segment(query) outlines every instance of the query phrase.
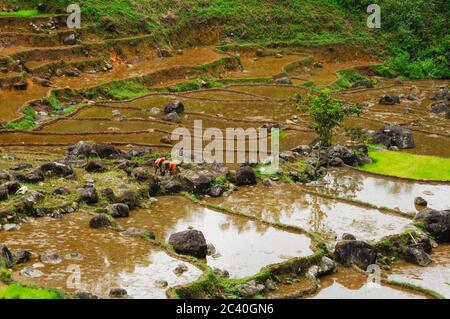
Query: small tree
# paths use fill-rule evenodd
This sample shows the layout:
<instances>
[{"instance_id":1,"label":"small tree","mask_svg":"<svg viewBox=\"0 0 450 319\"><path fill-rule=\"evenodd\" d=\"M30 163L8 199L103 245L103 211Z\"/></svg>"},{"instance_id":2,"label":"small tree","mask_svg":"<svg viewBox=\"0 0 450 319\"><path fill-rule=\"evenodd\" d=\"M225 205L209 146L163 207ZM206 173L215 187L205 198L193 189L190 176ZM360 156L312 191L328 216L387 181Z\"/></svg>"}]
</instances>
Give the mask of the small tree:
<instances>
[{"instance_id":1,"label":"small tree","mask_svg":"<svg viewBox=\"0 0 450 319\"><path fill-rule=\"evenodd\" d=\"M341 127L345 118L352 115L360 115L362 111L362 105L346 105L343 101L333 98L328 91L323 91L316 95L310 95L306 98L305 102L307 113L311 118L314 131L319 135L320 143L320 148L331 146L333 134L333 130L338 127Z\"/></svg>"}]
</instances>

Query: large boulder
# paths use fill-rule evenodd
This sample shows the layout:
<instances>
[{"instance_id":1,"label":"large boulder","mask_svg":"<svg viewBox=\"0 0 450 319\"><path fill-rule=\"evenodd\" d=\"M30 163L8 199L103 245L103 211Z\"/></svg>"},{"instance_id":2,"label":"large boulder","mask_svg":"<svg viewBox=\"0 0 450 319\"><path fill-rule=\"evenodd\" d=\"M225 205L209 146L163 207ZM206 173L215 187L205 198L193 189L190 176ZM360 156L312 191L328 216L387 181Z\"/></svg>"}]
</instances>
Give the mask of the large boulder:
<instances>
[{"instance_id":1,"label":"large boulder","mask_svg":"<svg viewBox=\"0 0 450 319\"><path fill-rule=\"evenodd\" d=\"M119 149L112 145L110 144L100 143L94 145L94 149L97 155L101 158L106 158L104 159L113 158L117 158L123 156L123 152Z\"/></svg>"},{"instance_id":2,"label":"large boulder","mask_svg":"<svg viewBox=\"0 0 450 319\"><path fill-rule=\"evenodd\" d=\"M169 176L170 177L165 177L160 179L160 184L162 193L167 194L174 194L183 191L183 185L179 179L178 178Z\"/></svg>"},{"instance_id":3,"label":"large boulder","mask_svg":"<svg viewBox=\"0 0 450 319\"><path fill-rule=\"evenodd\" d=\"M21 186L18 182L12 181L11 181L1 185L6 188L8 192L8 194L12 195L16 194L16 193L21 187Z\"/></svg>"},{"instance_id":4,"label":"large boulder","mask_svg":"<svg viewBox=\"0 0 450 319\"><path fill-rule=\"evenodd\" d=\"M180 114L184 112L184 104L180 101L172 101L165 106L164 111L165 114L176 113Z\"/></svg>"},{"instance_id":5,"label":"large boulder","mask_svg":"<svg viewBox=\"0 0 450 319\"><path fill-rule=\"evenodd\" d=\"M384 95L380 97L379 104L385 105L389 105L400 104L400 100L399 96L393 95Z\"/></svg>"},{"instance_id":6,"label":"large boulder","mask_svg":"<svg viewBox=\"0 0 450 319\"><path fill-rule=\"evenodd\" d=\"M430 109L431 113L439 114L444 113L448 110L450 109L450 105L449 105L448 101L441 101L432 104Z\"/></svg>"},{"instance_id":7,"label":"large boulder","mask_svg":"<svg viewBox=\"0 0 450 319\"><path fill-rule=\"evenodd\" d=\"M239 167L236 171L235 181L236 185L240 186L247 185L253 185L257 184L256 174L252 168L248 166Z\"/></svg>"},{"instance_id":8,"label":"large boulder","mask_svg":"<svg viewBox=\"0 0 450 319\"><path fill-rule=\"evenodd\" d=\"M344 240L338 242L335 247L335 253L334 251L336 261L344 265L349 266L354 263L360 268L365 269L371 264L375 264L377 256L377 252L367 243L363 241L353 240Z\"/></svg>"},{"instance_id":9,"label":"large boulder","mask_svg":"<svg viewBox=\"0 0 450 319\"><path fill-rule=\"evenodd\" d=\"M44 175L58 177L65 177L73 174L73 171L71 167L65 164L57 162L49 162L42 165L41 165L39 169Z\"/></svg>"},{"instance_id":10,"label":"large boulder","mask_svg":"<svg viewBox=\"0 0 450 319\"><path fill-rule=\"evenodd\" d=\"M415 142L411 131L407 129L397 126L386 126L386 127L375 132L371 142L375 144L384 144L387 148L395 146L401 149L415 148Z\"/></svg>"},{"instance_id":11,"label":"large boulder","mask_svg":"<svg viewBox=\"0 0 450 319\"><path fill-rule=\"evenodd\" d=\"M442 242L450 242L450 210L440 211L435 210L427 208L421 211L416 215L414 219L420 221L424 222L426 229L437 241Z\"/></svg>"},{"instance_id":12,"label":"large boulder","mask_svg":"<svg viewBox=\"0 0 450 319\"><path fill-rule=\"evenodd\" d=\"M97 191L95 188L96 187L86 187L81 190L79 200L88 204L94 204L98 203L99 199Z\"/></svg>"},{"instance_id":13,"label":"large boulder","mask_svg":"<svg viewBox=\"0 0 450 319\"><path fill-rule=\"evenodd\" d=\"M154 196L157 195L160 190L161 186L160 180L155 176L156 175L150 174L148 180L148 192L150 196Z\"/></svg>"},{"instance_id":14,"label":"large boulder","mask_svg":"<svg viewBox=\"0 0 450 319\"><path fill-rule=\"evenodd\" d=\"M112 145L103 143L95 144L90 143L83 141L77 143L68 147L67 152L67 157L71 159L82 158L98 157L107 159L123 157L124 153L119 149Z\"/></svg>"},{"instance_id":15,"label":"large boulder","mask_svg":"<svg viewBox=\"0 0 450 319\"><path fill-rule=\"evenodd\" d=\"M207 172L197 172L190 170L185 170L180 176L185 189L191 192L198 194L206 194L215 180L215 176Z\"/></svg>"},{"instance_id":16,"label":"large boulder","mask_svg":"<svg viewBox=\"0 0 450 319\"><path fill-rule=\"evenodd\" d=\"M75 45L77 41L76 34L73 33L69 35L65 37L64 36L63 43L65 45Z\"/></svg>"},{"instance_id":17,"label":"large boulder","mask_svg":"<svg viewBox=\"0 0 450 319\"><path fill-rule=\"evenodd\" d=\"M207 244L203 233L197 230L188 230L172 234L169 239L169 244L172 245L175 251L180 254L193 256L199 258L206 258L207 254Z\"/></svg>"},{"instance_id":18,"label":"large boulder","mask_svg":"<svg viewBox=\"0 0 450 319\"><path fill-rule=\"evenodd\" d=\"M434 92L431 98L433 100L450 100L450 93L447 85L444 85L437 91Z\"/></svg>"},{"instance_id":19,"label":"large boulder","mask_svg":"<svg viewBox=\"0 0 450 319\"><path fill-rule=\"evenodd\" d=\"M85 165L84 167L87 172L95 173L102 172L106 171L106 167L102 162L98 161L88 161Z\"/></svg>"}]
</instances>

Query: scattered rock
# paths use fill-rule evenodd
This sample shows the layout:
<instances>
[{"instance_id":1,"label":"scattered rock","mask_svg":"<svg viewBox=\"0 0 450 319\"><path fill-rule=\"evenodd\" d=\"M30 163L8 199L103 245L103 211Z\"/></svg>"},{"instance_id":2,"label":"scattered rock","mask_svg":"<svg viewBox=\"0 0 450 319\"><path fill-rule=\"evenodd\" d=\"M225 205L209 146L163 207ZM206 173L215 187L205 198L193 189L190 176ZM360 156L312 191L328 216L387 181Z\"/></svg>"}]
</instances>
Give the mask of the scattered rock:
<instances>
[{"instance_id":1,"label":"scattered rock","mask_svg":"<svg viewBox=\"0 0 450 319\"><path fill-rule=\"evenodd\" d=\"M111 220L107 215L103 214L98 214L92 218L89 223L90 228L98 229L101 228L108 228L112 226L112 224Z\"/></svg>"},{"instance_id":2,"label":"scattered rock","mask_svg":"<svg viewBox=\"0 0 450 319\"><path fill-rule=\"evenodd\" d=\"M85 165L84 167L87 172L96 173L107 171L105 166L102 162L98 161L88 161Z\"/></svg>"},{"instance_id":3,"label":"scattered rock","mask_svg":"<svg viewBox=\"0 0 450 319\"><path fill-rule=\"evenodd\" d=\"M427 207L428 204L426 200L421 197L416 197L414 201L414 204L418 206Z\"/></svg>"},{"instance_id":4,"label":"scattered rock","mask_svg":"<svg viewBox=\"0 0 450 319\"><path fill-rule=\"evenodd\" d=\"M181 123L181 117L175 112L174 112L166 114L163 118L163 120L170 122L177 123Z\"/></svg>"},{"instance_id":5,"label":"scattered rock","mask_svg":"<svg viewBox=\"0 0 450 319\"><path fill-rule=\"evenodd\" d=\"M256 175L251 167L247 166L239 167L236 171L235 184L238 186L249 185L253 185L257 184Z\"/></svg>"},{"instance_id":6,"label":"scattered rock","mask_svg":"<svg viewBox=\"0 0 450 319\"><path fill-rule=\"evenodd\" d=\"M247 298L253 297L258 294L264 291L265 287L264 285L257 285L254 281L250 281L250 282L243 284L240 285L238 289L242 297Z\"/></svg>"},{"instance_id":7,"label":"scattered rock","mask_svg":"<svg viewBox=\"0 0 450 319\"><path fill-rule=\"evenodd\" d=\"M207 255L210 256L214 255L217 252L215 247L212 243L208 243L207 246Z\"/></svg>"},{"instance_id":8,"label":"scattered rock","mask_svg":"<svg viewBox=\"0 0 450 319\"><path fill-rule=\"evenodd\" d=\"M267 279L264 285L266 290L269 291L275 291L277 289L276 285L274 281L270 279Z\"/></svg>"},{"instance_id":9,"label":"scattered rock","mask_svg":"<svg viewBox=\"0 0 450 319\"><path fill-rule=\"evenodd\" d=\"M175 113L180 114L184 112L184 104L180 101L172 101L165 106L164 111L165 114Z\"/></svg>"},{"instance_id":10,"label":"scattered rock","mask_svg":"<svg viewBox=\"0 0 450 319\"><path fill-rule=\"evenodd\" d=\"M8 189L4 186L0 186L0 201L3 201L8 199L8 194L9 196Z\"/></svg>"},{"instance_id":11,"label":"scattered rock","mask_svg":"<svg viewBox=\"0 0 450 319\"><path fill-rule=\"evenodd\" d=\"M169 239L169 244L172 245L176 252L180 254L188 255L193 256L199 258L205 258L207 255L207 246L205 238L202 232L192 229L172 234Z\"/></svg>"},{"instance_id":12,"label":"scattered rock","mask_svg":"<svg viewBox=\"0 0 450 319\"><path fill-rule=\"evenodd\" d=\"M425 224L426 230L439 242L450 242L450 210L443 211L439 211L427 208L423 210L416 215L414 219L416 220L423 221Z\"/></svg>"},{"instance_id":13,"label":"scattered rock","mask_svg":"<svg viewBox=\"0 0 450 319\"><path fill-rule=\"evenodd\" d=\"M70 194L70 190L66 189L68 188L62 187L58 187L54 189L53 194L55 195L59 195L63 196L68 195Z\"/></svg>"},{"instance_id":14,"label":"scattered rock","mask_svg":"<svg viewBox=\"0 0 450 319\"><path fill-rule=\"evenodd\" d=\"M112 298L126 298L128 294L126 290L122 288L111 288L109 292L109 296Z\"/></svg>"},{"instance_id":15,"label":"scattered rock","mask_svg":"<svg viewBox=\"0 0 450 319\"><path fill-rule=\"evenodd\" d=\"M173 273L174 272L176 276L181 276L183 273L188 271L188 267L184 264L180 264L174 269Z\"/></svg>"},{"instance_id":16,"label":"scattered rock","mask_svg":"<svg viewBox=\"0 0 450 319\"><path fill-rule=\"evenodd\" d=\"M214 267L213 270L214 273L217 277L222 278L229 278L230 275L228 271L226 270L222 270L218 268Z\"/></svg>"},{"instance_id":17,"label":"scattered rock","mask_svg":"<svg viewBox=\"0 0 450 319\"><path fill-rule=\"evenodd\" d=\"M15 253L16 259L15 258L16 264L20 264L28 262L31 259L32 253L26 250L20 250Z\"/></svg>"},{"instance_id":18,"label":"scattered rock","mask_svg":"<svg viewBox=\"0 0 450 319\"><path fill-rule=\"evenodd\" d=\"M98 203L99 199L96 188L94 187L86 187L81 190L79 200L82 202L84 202L91 205L94 204Z\"/></svg>"},{"instance_id":19,"label":"scattered rock","mask_svg":"<svg viewBox=\"0 0 450 319\"><path fill-rule=\"evenodd\" d=\"M100 191L101 195L106 198L109 202L112 202L116 200L116 197L113 190L111 188L107 188Z\"/></svg>"},{"instance_id":20,"label":"scattered rock","mask_svg":"<svg viewBox=\"0 0 450 319\"><path fill-rule=\"evenodd\" d=\"M196 172L192 170L186 170L180 174L180 176L182 183L187 190L196 194L206 194L215 180L215 176L207 172Z\"/></svg>"},{"instance_id":21,"label":"scattered rock","mask_svg":"<svg viewBox=\"0 0 450 319\"><path fill-rule=\"evenodd\" d=\"M325 256L323 257L322 258L319 266L318 275L320 276L325 275L329 273L334 272L336 269L336 263L331 259Z\"/></svg>"},{"instance_id":22,"label":"scattered rock","mask_svg":"<svg viewBox=\"0 0 450 319\"><path fill-rule=\"evenodd\" d=\"M136 195L134 191L130 190L127 190L120 196L116 199L116 203L126 204L130 209L133 209L139 206L139 202Z\"/></svg>"},{"instance_id":23,"label":"scattered rock","mask_svg":"<svg viewBox=\"0 0 450 319\"><path fill-rule=\"evenodd\" d=\"M353 263L365 270L370 264L375 264L377 253L368 243L362 241L352 240L344 240L337 243L335 247L335 255L336 261L344 265L349 266Z\"/></svg>"},{"instance_id":24,"label":"scattered rock","mask_svg":"<svg viewBox=\"0 0 450 319\"><path fill-rule=\"evenodd\" d=\"M356 240L356 237L354 235L346 233L345 232L342 236L342 240Z\"/></svg>"},{"instance_id":25,"label":"scattered rock","mask_svg":"<svg viewBox=\"0 0 450 319\"><path fill-rule=\"evenodd\" d=\"M156 280L154 284L155 287L161 289L167 288L168 286L168 282L163 280Z\"/></svg>"},{"instance_id":26,"label":"scattered rock","mask_svg":"<svg viewBox=\"0 0 450 319\"><path fill-rule=\"evenodd\" d=\"M47 251L40 253L39 258L40 261L45 264L58 264L62 262L58 251L56 250L47 250Z\"/></svg>"},{"instance_id":27,"label":"scattered rock","mask_svg":"<svg viewBox=\"0 0 450 319\"><path fill-rule=\"evenodd\" d=\"M407 249L404 257L406 261L424 267L430 264L432 260L431 259L429 255L424 251L423 247L419 244L417 245L413 245L408 247Z\"/></svg>"},{"instance_id":28,"label":"scattered rock","mask_svg":"<svg viewBox=\"0 0 450 319\"><path fill-rule=\"evenodd\" d=\"M213 186L209 192L209 195L214 198L220 197L225 191L225 186L221 184Z\"/></svg>"},{"instance_id":29,"label":"scattered rock","mask_svg":"<svg viewBox=\"0 0 450 319\"><path fill-rule=\"evenodd\" d=\"M67 36L63 39L63 44L66 45L75 45L77 43L77 39L75 34L73 33Z\"/></svg>"},{"instance_id":30,"label":"scattered rock","mask_svg":"<svg viewBox=\"0 0 450 319\"><path fill-rule=\"evenodd\" d=\"M2 261L4 262L6 267L9 268L11 268L14 264L14 257L6 245L2 245L0 248L0 261Z\"/></svg>"},{"instance_id":31,"label":"scattered rock","mask_svg":"<svg viewBox=\"0 0 450 319\"><path fill-rule=\"evenodd\" d=\"M275 83L281 85L292 85L292 81L286 76L284 77L282 77L275 80Z\"/></svg>"},{"instance_id":32,"label":"scattered rock","mask_svg":"<svg viewBox=\"0 0 450 319\"><path fill-rule=\"evenodd\" d=\"M42 165L41 165L39 169L44 175L56 177L66 177L73 174L73 169L69 166L61 163L55 162L50 162Z\"/></svg>"},{"instance_id":33,"label":"scattered rock","mask_svg":"<svg viewBox=\"0 0 450 319\"><path fill-rule=\"evenodd\" d=\"M34 278L42 277L44 274L43 272L36 268L31 266L28 266L20 270L19 274L25 277Z\"/></svg>"},{"instance_id":34,"label":"scattered rock","mask_svg":"<svg viewBox=\"0 0 450 319\"><path fill-rule=\"evenodd\" d=\"M67 260L75 260L80 261L84 259L84 258L80 253L74 252L75 253L66 254L64 258Z\"/></svg>"},{"instance_id":35,"label":"scattered rock","mask_svg":"<svg viewBox=\"0 0 450 319\"><path fill-rule=\"evenodd\" d=\"M386 105L391 105L400 104L400 100L399 96L393 95L384 95L380 97L379 104Z\"/></svg>"},{"instance_id":36,"label":"scattered rock","mask_svg":"<svg viewBox=\"0 0 450 319\"><path fill-rule=\"evenodd\" d=\"M154 240L156 237L154 233L150 231L144 229L136 228L130 228L125 231L121 233L125 236L136 237L142 237Z\"/></svg>"},{"instance_id":37,"label":"scattered rock","mask_svg":"<svg viewBox=\"0 0 450 319\"><path fill-rule=\"evenodd\" d=\"M119 218L128 217L130 209L129 209L128 205L120 203L116 203L118 204L114 204L107 206L106 211L107 209L108 214L115 218Z\"/></svg>"},{"instance_id":38,"label":"scattered rock","mask_svg":"<svg viewBox=\"0 0 450 319\"><path fill-rule=\"evenodd\" d=\"M375 132L374 136L371 142L375 144L383 144L388 148L392 146L395 146L401 149L415 148L415 142L411 131L407 129L397 126L386 126L386 127Z\"/></svg>"}]
</instances>

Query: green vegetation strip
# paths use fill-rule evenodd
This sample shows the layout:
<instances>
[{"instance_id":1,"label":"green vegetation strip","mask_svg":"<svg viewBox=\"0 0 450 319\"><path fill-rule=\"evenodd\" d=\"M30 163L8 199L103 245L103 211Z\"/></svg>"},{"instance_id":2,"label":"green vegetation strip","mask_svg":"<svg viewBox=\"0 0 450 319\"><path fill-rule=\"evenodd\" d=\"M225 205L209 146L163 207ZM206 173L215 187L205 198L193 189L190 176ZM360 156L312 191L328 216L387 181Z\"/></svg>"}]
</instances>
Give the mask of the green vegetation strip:
<instances>
[{"instance_id":1,"label":"green vegetation strip","mask_svg":"<svg viewBox=\"0 0 450 319\"><path fill-rule=\"evenodd\" d=\"M63 298L63 294L55 290L46 289L42 288L37 288L29 286L23 286L19 284L14 283L0 291L0 299L59 299Z\"/></svg>"},{"instance_id":2,"label":"green vegetation strip","mask_svg":"<svg viewBox=\"0 0 450 319\"><path fill-rule=\"evenodd\" d=\"M34 9L32 10L21 10L14 12L0 12L0 17L33 17L39 15L39 14L38 10Z\"/></svg>"},{"instance_id":3,"label":"green vegetation strip","mask_svg":"<svg viewBox=\"0 0 450 319\"><path fill-rule=\"evenodd\" d=\"M450 181L450 158L442 158L433 156L419 155L401 152L379 151L370 151L369 156L375 161L371 164L367 164L362 167L362 170L369 172L390 176L419 180L438 181Z\"/></svg>"}]
</instances>

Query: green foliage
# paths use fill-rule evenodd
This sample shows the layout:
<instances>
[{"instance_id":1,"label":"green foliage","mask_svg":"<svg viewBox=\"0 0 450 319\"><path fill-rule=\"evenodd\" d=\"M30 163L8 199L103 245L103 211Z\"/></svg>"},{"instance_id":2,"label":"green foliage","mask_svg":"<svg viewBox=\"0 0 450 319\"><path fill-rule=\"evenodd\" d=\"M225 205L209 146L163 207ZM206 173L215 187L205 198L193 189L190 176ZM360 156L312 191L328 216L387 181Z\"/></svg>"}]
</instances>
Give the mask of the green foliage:
<instances>
[{"instance_id":1,"label":"green foliage","mask_svg":"<svg viewBox=\"0 0 450 319\"><path fill-rule=\"evenodd\" d=\"M450 159L430 156L419 155L401 152L397 152L381 151L381 152L369 150L369 156L373 159L373 163L364 165L361 169L371 172L392 176L421 180L450 181Z\"/></svg>"},{"instance_id":2,"label":"green foliage","mask_svg":"<svg viewBox=\"0 0 450 319\"><path fill-rule=\"evenodd\" d=\"M63 109L64 107L59 101L53 92L48 97L44 98L44 103L50 105L52 110L55 111Z\"/></svg>"},{"instance_id":3,"label":"green foliage","mask_svg":"<svg viewBox=\"0 0 450 319\"><path fill-rule=\"evenodd\" d=\"M311 118L314 131L319 135L322 147L327 147L331 145L333 133L333 129L341 126L346 117L355 114L359 115L362 111L362 107L359 105L352 105L344 106L343 101L333 98L327 91L323 91L316 95L309 95L304 102L307 107L307 112Z\"/></svg>"},{"instance_id":4,"label":"green foliage","mask_svg":"<svg viewBox=\"0 0 450 319\"><path fill-rule=\"evenodd\" d=\"M364 77L359 74L353 69L350 69L346 70L342 70L337 72L337 76L338 80L328 87L333 90L339 90L351 88L357 83L367 82L370 85L372 85L371 80L368 78Z\"/></svg>"},{"instance_id":5,"label":"green foliage","mask_svg":"<svg viewBox=\"0 0 450 319\"><path fill-rule=\"evenodd\" d=\"M28 287L17 284L13 284L0 291L0 299L58 299L63 298L61 294L55 291L40 288Z\"/></svg>"},{"instance_id":6,"label":"green foliage","mask_svg":"<svg viewBox=\"0 0 450 319\"><path fill-rule=\"evenodd\" d=\"M33 9L31 10L20 10L16 12L0 12L0 17L4 17L2 16L9 17L31 17L36 16L39 14L37 10Z\"/></svg>"},{"instance_id":7,"label":"green foliage","mask_svg":"<svg viewBox=\"0 0 450 319\"><path fill-rule=\"evenodd\" d=\"M15 122L11 122L5 125L6 130L7 129L20 130L27 130L35 127L36 126L35 117L35 110L31 107L26 107L23 111L24 117L20 120Z\"/></svg>"},{"instance_id":8,"label":"green foliage","mask_svg":"<svg viewBox=\"0 0 450 319\"><path fill-rule=\"evenodd\" d=\"M150 93L150 90L144 85L136 81L126 81L124 82L115 82L107 88L107 94L111 96L112 98L120 100L126 100L131 99Z\"/></svg>"}]
</instances>

